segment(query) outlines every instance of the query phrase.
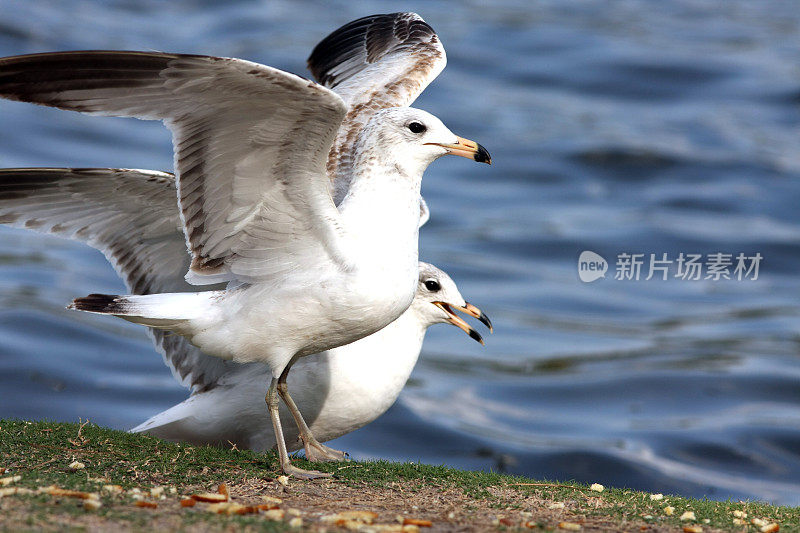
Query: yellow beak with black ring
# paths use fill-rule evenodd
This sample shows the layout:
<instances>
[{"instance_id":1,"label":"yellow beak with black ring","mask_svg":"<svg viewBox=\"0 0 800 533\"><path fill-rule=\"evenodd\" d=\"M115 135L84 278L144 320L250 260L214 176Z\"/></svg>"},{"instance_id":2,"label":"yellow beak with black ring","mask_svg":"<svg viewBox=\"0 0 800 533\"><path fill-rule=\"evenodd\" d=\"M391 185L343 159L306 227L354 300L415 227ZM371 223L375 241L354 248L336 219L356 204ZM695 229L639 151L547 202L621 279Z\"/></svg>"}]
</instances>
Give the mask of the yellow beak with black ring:
<instances>
[{"instance_id":1,"label":"yellow beak with black ring","mask_svg":"<svg viewBox=\"0 0 800 533\"><path fill-rule=\"evenodd\" d=\"M481 163L491 164L491 157L488 151L478 143L458 136L455 144L437 143L426 143L424 144L440 146L446 149L448 153L468 158Z\"/></svg>"}]
</instances>

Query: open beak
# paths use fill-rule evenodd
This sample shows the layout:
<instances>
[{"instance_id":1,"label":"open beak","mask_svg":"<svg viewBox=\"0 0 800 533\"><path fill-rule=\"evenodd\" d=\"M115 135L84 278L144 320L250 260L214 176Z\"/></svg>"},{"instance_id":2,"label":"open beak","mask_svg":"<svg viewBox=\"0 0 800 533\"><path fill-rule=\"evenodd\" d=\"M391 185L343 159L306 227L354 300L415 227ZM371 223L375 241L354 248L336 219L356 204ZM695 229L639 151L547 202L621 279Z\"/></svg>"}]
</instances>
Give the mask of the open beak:
<instances>
[{"instance_id":1,"label":"open beak","mask_svg":"<svg viewBox=\"0 0 800 533\"><path fill-rule=\"evenodd\" d=\"M493 333L493 327L491 322L487 315L478 308L470 303L466 302L465 308L459 308L465 313L476 318L486 326L490 331L490 333Z\"/></svg>"},{"instance_id":2,"label":"open beak","mask_svg":"<svg viewBox=\"0 0 800 533\"><path fill-rule=\"evenodd\" d=\"M481 145L473 141L461 137L457 137L457 142L453 144L437 143L425 143L427 144L440 146L446 149L448 153L472 159L477 162L491 164L491 157L488 151Z\"/></svg>"},{"instance_id":3,"label":"open beak","mask_svg":"<svg viewBox=\"0 0 800 533\"><path fill-rule=\"evenodd\" d=\"M458 327L467 333L472 338L484 346L484 342L480 334L461 318L456 314L451 305L440 301L432 303L446 312L449 316L448 321L452 324ZM469 315L479 319L483 323L492 330L491 323L487 316L476 307L468 303L463 307L457 307L457 309Z\"/></svg>"}]
</instances>

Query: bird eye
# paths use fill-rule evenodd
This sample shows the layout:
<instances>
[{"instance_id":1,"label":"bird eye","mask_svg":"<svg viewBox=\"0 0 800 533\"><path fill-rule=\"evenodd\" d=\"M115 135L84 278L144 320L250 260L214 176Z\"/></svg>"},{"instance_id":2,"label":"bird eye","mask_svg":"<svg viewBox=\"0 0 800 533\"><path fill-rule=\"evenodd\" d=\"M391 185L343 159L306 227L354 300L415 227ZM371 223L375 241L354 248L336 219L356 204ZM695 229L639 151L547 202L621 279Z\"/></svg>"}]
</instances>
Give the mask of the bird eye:
<instances>
[{"instance_id":1,"label":"bird eye","mask_svg":"<svg viewBox=\"0 0 800 533\"><path fill-rule=\"evenodd\" d=\"M426 131L426 127L424 124L415 121L408 124L408 129L413 133L418 134L423 132Z\"/></svg>"},{"instance_id":2,"label":"bird eye","mask_svg":"<svg viewBox=\"0 0 800 533\"><path fill-rule=\"evenodd\" d=\"M432 292L436 292L440 290L440 285L437 281L433 280L427 280L426 282L425 280L425 285L428 290Z\"/></svg>"}]
</instances>

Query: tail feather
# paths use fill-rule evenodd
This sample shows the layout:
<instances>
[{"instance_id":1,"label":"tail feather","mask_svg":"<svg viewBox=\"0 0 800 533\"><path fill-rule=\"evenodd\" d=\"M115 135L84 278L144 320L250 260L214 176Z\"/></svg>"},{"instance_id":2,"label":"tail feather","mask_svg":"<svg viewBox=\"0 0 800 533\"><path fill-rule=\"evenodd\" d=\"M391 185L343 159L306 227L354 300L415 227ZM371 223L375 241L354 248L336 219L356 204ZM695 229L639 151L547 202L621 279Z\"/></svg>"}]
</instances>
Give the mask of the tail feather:
<instances>
[{"instance_id":1,"label":"tail feather","mask_svg":"<svg viewBox=\"0 0 800 533\"><path fill-rule=\"evenodd\" d=\"M97 294L90 294L89 296L74 299L66 308L70 309L97 313L110 314L125 314L125 298L117 295Z\"/></svg>"},{"instance_id":2,"label":"tail feather","mask_svg":"<svg viewBox=\"0 0 800 533\"><path fill-rule=\"evenodd\" d=\"M75 299L67 308L71 309L102 314L111 314L135 323L141 324L161 329L170 329L182 334L192 320L201 317L209 310L209 306L215 295L212 291L202 293L169 293L145 295L119 295L91 294L85 297Z\"/></svg>"}]
</instances>

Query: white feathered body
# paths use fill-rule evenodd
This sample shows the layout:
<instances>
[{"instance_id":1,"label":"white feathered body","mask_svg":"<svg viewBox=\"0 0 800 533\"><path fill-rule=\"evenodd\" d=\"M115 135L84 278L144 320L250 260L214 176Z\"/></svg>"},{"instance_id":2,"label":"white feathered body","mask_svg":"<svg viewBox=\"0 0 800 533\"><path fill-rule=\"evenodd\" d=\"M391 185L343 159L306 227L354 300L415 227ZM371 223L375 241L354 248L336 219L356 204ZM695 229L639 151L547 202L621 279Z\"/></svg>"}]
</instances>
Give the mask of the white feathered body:
<instances>
[{"instance_id":1,"label":"white feathered body","mask_svg":"<svg viewBox=\"0 0 800 533\"><path fill-rule=\"evenodd\" d=\"M234 289L196 293L163 294L119 297L120 312L113 313L130 321L176 332L206 353L241 363L266 362L277 378L291 360L352 342L380 330L395 320L409 307L416 291L418 263L419 180L395 173L372 173L370 179L357 181L341 205L342 221L348 230L348 247L355 255L352 269L336 268L330 261L321 261L313 267L294 271L290 277L276 279L269 283L247 284ZM365 167L365 171L373 172L374 168Z\"/></svg>"},{"instance_id":2,"label":"white feathered body","mask_svg":"<svg viewBox=\"0 0 800 533\"><path fill-rule=\"evenodd\" d=\"M193 298L163 294L104 298L94 295L73 301L74 309L120 316L141 324L177 332L209 355L240 362L259 361L268 363L277 377L299 357L355 341L390 324L410 305L415 294L421 178L428 165L458 145L460 139L432 114L407 107L388 107L372 113L362 128L351 130L349 190L337 207L332 197L326 164L338 131L352 108L334 91L295 75L245 60L150 52L91 51L38 54L0 59L0 96L89 113L163 120L173 134L179 215L192 261L186 279L197 286L229 282L238 288ZM421 25L416 16L403 18L410 24Z\"/></svg>"},{"instance_id":3,"label":"white feathered body","mask_svg":"<svg viewBox=\"0 0 800 533\"><path fill-rule=\"evenodd\" d=\"M296 362L288 379L289 388L305 419L317 439L325 441L339 437L366 425L384 413L396 400L409 377L418 358L427 325L415 316L413 306L397 320L379 332L353 343L304 358ZM195 444L226 445L230 442L240 447L262 451L274 448L275 440L270 418L263 406L269 369L260 364L245 367L222 378L218 386L207 392L195 394L183 402L155 416L132 430L170 440L191 442ZM288 449L295 450L303 447L295 424L285 407L281 406L281 419Z\"/></svg>"}]
</instances>

